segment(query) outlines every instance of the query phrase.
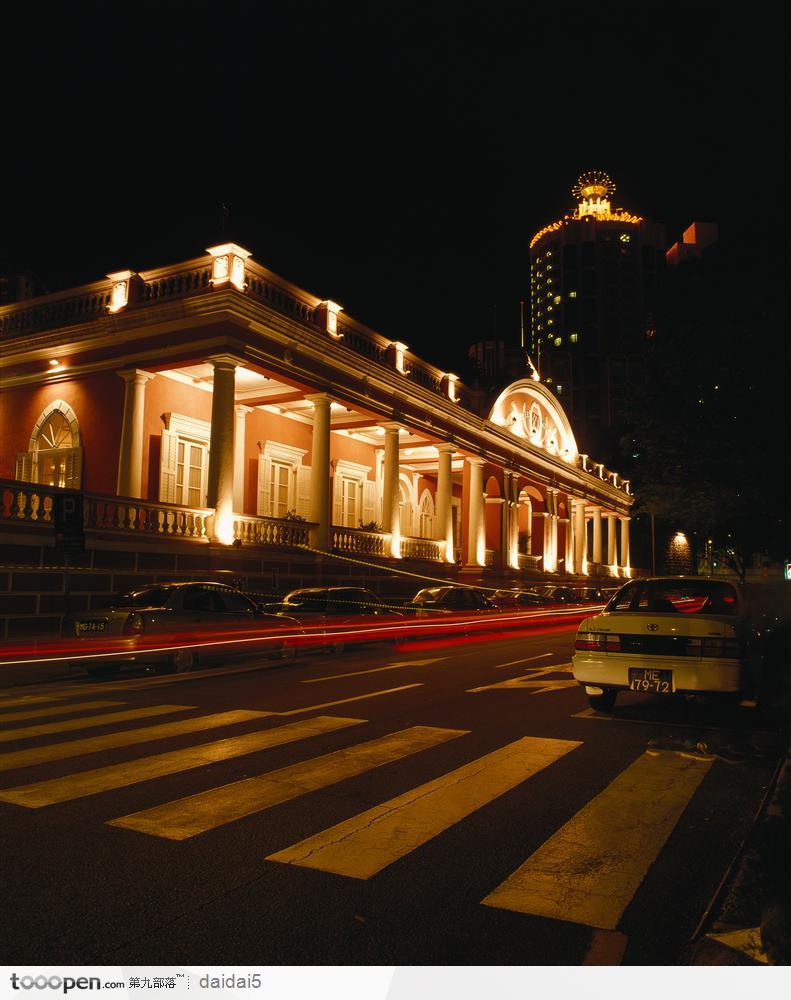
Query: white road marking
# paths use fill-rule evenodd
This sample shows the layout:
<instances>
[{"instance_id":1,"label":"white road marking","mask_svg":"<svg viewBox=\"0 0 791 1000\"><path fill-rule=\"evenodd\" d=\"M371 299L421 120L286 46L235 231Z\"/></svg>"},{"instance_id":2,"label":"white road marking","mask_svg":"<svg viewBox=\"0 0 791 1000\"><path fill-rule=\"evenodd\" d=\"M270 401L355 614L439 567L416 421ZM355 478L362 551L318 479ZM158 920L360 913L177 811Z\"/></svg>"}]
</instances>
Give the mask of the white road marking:
<instances>
[{"instance_id":1,"label":"white road marking","mask_svg":"<svg viewBox=\"0 0 791 1000\"><path fill-rule=\"evenodd\" d=\"M302 680L301 683L305 684L309 684L332 680L366 675L408 666L422 666L431 664L443 660L450 658L448 657L436 657L430 659L403 661L365 670L355 671Z\"/></svg>"},{"instance_id":2,"label":"white road marking","mask_svg":"<svg viewBox=\"0 0 791 1000\"><path fill-rule=\"evenodd\" d=\"M497 689L534 689L535 694L568 687L576 686L577 682L573 679L550 679L543 680L539 679L552 674L563 673L570 673L570 664L560 664L539 668L535 668L525 675L488 685L479 686L472 689L468 689L467 693L475 693Z\"/></svg>"},{"instance_id":3,"label":"white road marking","mask_svg":"<svg viewBox=\"0 0 791 1000\"><path fill-rule=\"evenodd\" d=\"M268 713L277 716L289 716L302 713L371 698L379 696L402 691L420 686L425 686L420 683L414 683L401 686L337 700L287 711L275 712Z\"/></svg>"},{"instance_id":4,"label":"white road marking","mask_svg":"<svg viewBox=\"0 0 791 1000\"><path fill-rule=\"evenodd\" d=\"M497 669L525 663L555 655L557 655L551 652L538 655L494 665Z\"/></svg>"}]
</instances>

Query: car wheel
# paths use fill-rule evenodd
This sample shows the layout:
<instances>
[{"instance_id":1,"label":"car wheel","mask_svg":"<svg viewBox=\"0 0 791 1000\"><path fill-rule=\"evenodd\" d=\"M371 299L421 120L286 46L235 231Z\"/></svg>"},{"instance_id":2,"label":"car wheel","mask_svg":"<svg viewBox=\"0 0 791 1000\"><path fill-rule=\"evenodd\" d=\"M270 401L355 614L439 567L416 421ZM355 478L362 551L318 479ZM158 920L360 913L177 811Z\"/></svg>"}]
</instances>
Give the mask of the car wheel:
<instances>
[{"instance_id":1,"label":"car wheel","mask_svg":"<svg viewBox=\"0 0 791 1000\"><path fill-rule=\"evenodd\" d=\"M193 670L197 660L195 653L190 649L180 649L171 655L171 664L174 673L185 673Z\"/></svg>"},{"instance_id":2,"label":"car wheel","mask_svg":"<svg viewBox=\"0 0 791 1000\"><path fill-rule=\"evenodd\" d=\"M155 672L159 674L180 673L185 673L193 670L197 660L197 658L191 649L179 649L166 660L155 665Z\"/></svg>"},{"instance_id":3,"label":"car wheel","mask_svg":"<svg viewBox=\"0 0 791 1000\"><path fill-rule=\"evenodd\" d=\"M614 707L617 696L617 690L605 690L600 694L596 695L592 694L587 695L591 708L598 711L609 711Z\"/></svg>"},{"instance_id":4,"label":"car wheel","mask_svg":"<svg viewBox=\"0 0 791 1000\"><path fill-rule=\"evenodd\" d=\"M97 678L115 676L120 673L121 663L105 663L85 667L89 676Z\"/></svg>"}]
</instances>

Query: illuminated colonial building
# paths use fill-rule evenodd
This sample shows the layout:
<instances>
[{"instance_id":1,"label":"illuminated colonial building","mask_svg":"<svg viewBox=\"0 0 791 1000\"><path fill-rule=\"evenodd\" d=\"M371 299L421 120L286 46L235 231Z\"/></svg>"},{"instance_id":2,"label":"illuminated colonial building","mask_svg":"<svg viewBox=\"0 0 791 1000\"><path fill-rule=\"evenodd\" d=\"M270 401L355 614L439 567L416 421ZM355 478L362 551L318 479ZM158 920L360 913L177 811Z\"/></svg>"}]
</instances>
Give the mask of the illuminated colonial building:
<instances>
[{"instance_id":1,"label":"illuminated colonial building","mask_svg":"<svg viewBox=\"0 0 791 1000\"><path fill-rule=\"evenodd\" d=\"M558 399L542 383L524 378L505 388L486 413L474 412L469 391L455 378L352 319L334 302L317 298L268 271L238 245L226 244L190 261L139 273L120 271L94 284L0 307L0 521L18 534L51 531L58 496L71 489L82 496L87 544L144 545L147 538L163 545L274 547L307 545L321 552L368 560L442 564L511 573L629 575L630 484L578 451L572 427Z\"/></svg>"},{"instance_id":2,"label":"illuminated colonial building","mask_svg":"<svg viewBox=\"0 0 791 1000\"><path fill-rule=\"evenodd\" d=\"M634 391L644 377L645 348L652 334L652 319L657 283L663 263L664 227L619 208L613 210L611 200L616 188L608 176L598 170L582 174L572 192L578 201L571 213L539 230L530 243L531 278L531 352L543 379L547 379L572 419L583 446L603 448L606 437L600 430L621 424L629 386Z\"/></svg>"}]
</instances>

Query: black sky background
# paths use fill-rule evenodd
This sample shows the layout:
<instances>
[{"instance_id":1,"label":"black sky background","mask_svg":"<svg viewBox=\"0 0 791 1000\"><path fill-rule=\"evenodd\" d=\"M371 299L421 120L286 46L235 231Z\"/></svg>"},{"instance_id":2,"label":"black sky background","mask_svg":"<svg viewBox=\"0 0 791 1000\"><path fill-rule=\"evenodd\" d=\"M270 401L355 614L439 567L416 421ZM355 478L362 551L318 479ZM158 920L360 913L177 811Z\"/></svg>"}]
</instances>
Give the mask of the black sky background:
<instances>
[{"instance_id":1,"label":"black sky background","mask_svg":"<svg viewBox=\"0 0 791 1000\"><path fill-rule=\"evenodd\" d=\"M780 245L787 114L785 60L765 6L730 14L722 4L392 3L197 3L17 5L4 11L1 260L39 273L52 290L94 280L124 266L142 270L199 255L220 237L221 203L231 210L224 238L247 245L256 260L316 294L338 301L354 316L442 366L453 364L469 342L492 332L495 312L499 335L517 342L519 298L529 298L528 244L533 232L570 209L572 182L585 169L606 169L617 183L616 205L664 223L671 243L691 220L718 221L724 241Z\"/></svg>"}]
</instances>

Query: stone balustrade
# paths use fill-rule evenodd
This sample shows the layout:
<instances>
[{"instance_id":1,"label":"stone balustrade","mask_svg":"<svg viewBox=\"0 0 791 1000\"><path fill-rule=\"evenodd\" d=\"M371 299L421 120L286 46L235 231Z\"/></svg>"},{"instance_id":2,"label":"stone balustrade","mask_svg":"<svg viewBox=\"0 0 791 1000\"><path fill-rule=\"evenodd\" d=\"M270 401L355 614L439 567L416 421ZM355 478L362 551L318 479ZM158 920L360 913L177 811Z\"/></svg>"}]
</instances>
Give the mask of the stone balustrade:
<instances>
[{"instance_id":1,"label":"stone balustrade","mask_svg":"<svg viewBox=\"0 0 791 1000\"><path fill-rule=\"evenodd\" d=\"M243 515L234 515L233 526L233 539L243 544L270 545L288 547L308 544L310 529L316 526L311 522Z\"/></svg>"},{"instance_id":2,"label":"stone balustrade","mask_svg":"<svg viewBox=\"0 0 791 1000\"><path fill-rule=\"evenodd\" d=\"M331 530L331 546L334 551L347 554L363 555L387 558L389 553L388 546L390 537L388 533L373 532L357 529L333 526Z\"/></svg>"},{"instance_id":3,"label":"stone balustrade","mask_svg":"<svg viewBox=\"0 0 791 1000\"><path fill-rule=\"evenodd\" d=\"M440 542L434 540L422 538L406 538L402 537L400 541L400 553L402 558L426 560L440 562L441 558Z\"/></svg>"},{"instance_id":4,"label":"stone balustrade","mask_svg":"<svg viewBox=\"0 0 791 1000\"><path fill-rule=\"evenodd\" d=\"M82 496L84 529L105 532L119 532L127 534L199 540L212 539L214 512L211 508L192 508L172 504L94 494L77 494L54 487L15 481L0 480L0 522L53 527L55 499L58 495ZM283 546L307 545L311 523L243 515L234 515L233 538L243 544Z\"/></svg>"},{"instance_id":5,"label":"stone balustrade","mask_svg":"<svg viewBox=\"0 0 791 1000\"><path fill-rule=\"evenodd\" d=\"M53 517L53 497L61 491L56 488L8 480L0 480L0 521L16 521L41 524L51 524Z\"/></svg>"},{"instance_id":6,"label":"stone balustrade","mask_svg":"<svg viewBox=\"0 0 791 1000\"><path fill-rule=\"evenodd\" d=\"M210 509L191 508L163 503L85 494L83 499L84 525L87 530L116 531L137 535L147 535L193 539L211 538L214 511Z\"/></svg>"}]
</instances>

